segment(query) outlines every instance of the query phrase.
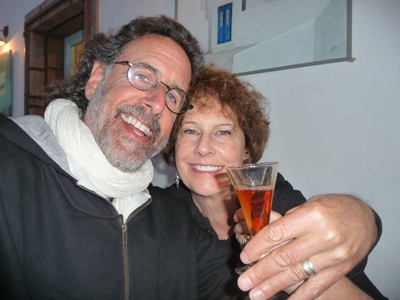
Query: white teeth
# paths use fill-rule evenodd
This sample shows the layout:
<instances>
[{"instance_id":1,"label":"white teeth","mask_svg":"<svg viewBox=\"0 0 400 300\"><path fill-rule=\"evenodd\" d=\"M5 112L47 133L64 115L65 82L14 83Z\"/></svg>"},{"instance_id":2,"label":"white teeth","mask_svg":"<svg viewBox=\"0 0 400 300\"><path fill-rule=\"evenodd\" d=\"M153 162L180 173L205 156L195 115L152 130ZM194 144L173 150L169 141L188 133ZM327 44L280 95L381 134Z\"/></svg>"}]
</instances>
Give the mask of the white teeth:
<instances>
[{"instance_id":1,"label":"white teeth","mask_svg":"<svg viewBox=\"0 0 400 300\"><path fill-rule=\"evenodd\" d=\"M206 171L210 172L217 171L222 169L222 166L208 166L198 165L194 165L193 168L200 171Z\"/></svg>"},{"instance_id":2,"label":"white teeth","mask_svg":"<svg viewBox=\"0 0 400 300\"><path fill-rule=\"evenodd\" d=\"M139 121L131 116L123 114L121 114L122 119L127 123L134 126L136 128L143 132L146 136L150 133L150 129Z\"/></svg>"}]
</instances>

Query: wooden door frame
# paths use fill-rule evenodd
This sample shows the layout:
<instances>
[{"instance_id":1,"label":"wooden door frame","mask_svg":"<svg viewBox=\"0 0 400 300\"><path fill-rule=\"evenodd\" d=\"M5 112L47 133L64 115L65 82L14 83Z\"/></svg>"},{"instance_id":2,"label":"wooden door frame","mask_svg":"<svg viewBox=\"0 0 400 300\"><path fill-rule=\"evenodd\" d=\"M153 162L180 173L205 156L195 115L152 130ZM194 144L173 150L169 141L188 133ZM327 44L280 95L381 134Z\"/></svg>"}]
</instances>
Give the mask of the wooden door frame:
<instances>
[{"instance_id":1,"label":"wooden door frame","mask_svg":"<svg viewBox=\"0 0 400 300\"><path fill-rule=\"evenodd\" d=\"M31 58L31 33L46 36L53 36L53 38L62 38L83 28L84 35L84 39L90 37L99 32L99 0L46 0L30 12L25 17L24 29L25 47L25 80L24 89L25 115L31 114L31 109L40 111L41 107L37 104L40 103L41 95L30 95L30 72L32 68L30 66ZM83 25L79 25L80 22L74 22L75 19L83 17ZM44 85L48 84L46 74ZM30 100L38 99L34 102ZM46 57L46 53L42 54ZM43 49L46 49L46 44Z\"/></svg>"}]
</instances>

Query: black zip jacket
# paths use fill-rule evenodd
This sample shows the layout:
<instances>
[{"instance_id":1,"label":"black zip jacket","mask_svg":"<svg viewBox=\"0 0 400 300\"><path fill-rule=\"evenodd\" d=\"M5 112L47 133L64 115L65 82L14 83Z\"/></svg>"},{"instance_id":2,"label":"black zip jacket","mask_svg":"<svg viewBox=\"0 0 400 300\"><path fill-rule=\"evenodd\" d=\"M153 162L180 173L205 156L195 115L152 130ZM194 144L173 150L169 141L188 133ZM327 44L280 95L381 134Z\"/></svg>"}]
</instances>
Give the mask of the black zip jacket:
<instances>
[{"instance_id":1,"label":"black zip jacket","mask_svg":"<svg viewBox=\"0 0 400 300\"><path fill-rule=\"evenodd\" d=\"M230 247L219 242L200 229L191 215L188 205L181 201L175 201L169 193L159 188L149 187L153 199L132 213L124 225L122 218L108 200L78 186L75 180L57 164L12 120L0 114L0 299L55 299L94 300L107 299L230 299L227 284L233 280L229 263L231 252Z\"/></svg>"}]
</instances>

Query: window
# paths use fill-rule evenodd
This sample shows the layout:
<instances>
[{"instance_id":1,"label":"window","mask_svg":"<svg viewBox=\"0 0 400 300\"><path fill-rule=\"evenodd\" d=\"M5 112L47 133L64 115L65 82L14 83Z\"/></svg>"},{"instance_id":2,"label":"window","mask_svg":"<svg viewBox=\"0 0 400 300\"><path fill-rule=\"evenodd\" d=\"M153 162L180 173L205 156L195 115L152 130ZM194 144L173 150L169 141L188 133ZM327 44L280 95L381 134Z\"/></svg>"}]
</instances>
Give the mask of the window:
<instances>
[{"instance_id":1,"label":"window","mask_svg":"<svg viewBox=\"0 0 400 300\"><path fill-rule=\"evenodd\" d=\"M218 8L218 44L226 43L231 41L231 35L232 13L232 3L225 5Z\"/></svg>"},{"instance_id":2,"label":"window","mask_svg":"<svg viewBox=\"0 0 400 300\"><path fill-rule=\"evenodd\" d=\"M83 33L83 29L79 31L74 33L64 38L64 77L72 76L76 74L76 66L80 59L80 55L83 51L84 45Z\"/></svg>"}]
</instances>

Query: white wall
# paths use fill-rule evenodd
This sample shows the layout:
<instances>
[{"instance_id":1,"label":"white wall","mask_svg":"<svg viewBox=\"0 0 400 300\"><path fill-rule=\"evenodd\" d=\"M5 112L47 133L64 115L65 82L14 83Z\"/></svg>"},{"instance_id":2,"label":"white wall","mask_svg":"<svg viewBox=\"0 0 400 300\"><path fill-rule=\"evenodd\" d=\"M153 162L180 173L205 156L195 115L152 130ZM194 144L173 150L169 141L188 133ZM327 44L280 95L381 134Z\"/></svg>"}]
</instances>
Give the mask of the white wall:
<instances>
[{"instance_id":1,"label":"white wall","mask_svg":"<svg viewBox=\"0 0 400 300\"><path fill-rule=\"evenodd\" d=\"M398 253L400 246L399 222L400 206L399 200L400 190L400 124L399 120L400 106L400 37L397 31L400 26L400 0L355 0L353 4L353 56L357 59L352 63L345 62L250 76L246 78L259 87L260 91L271 100L272 137L262 160L277 160L282 162L281 171L293 185L301 190L308 197L316 194L334 192L355 194L369 203L381 215L384 230L381 240L371 255L366 271L368 276L389 299L400 299L400 261Z\"/></svg>"},{"instance_id":2,"label":"white wall","mask_svg":"<svg viewBox=\"0 0 400 300\"><path fill-rule=\"evenodd\" d=\"M153 16L163 14L173 18L175 17L175 0L142 0L138 1L130 0L100 0L100 31L107 33L110 30L117 30L121 26L127 23L138 16Z\"/></svg>"},{"instance_id":3,"label":"white wall","mask_svg":"<svg viewBox=\"0 0 400 300\"><path fill-rule=\"evenodd\" d=\"M353 63L345 62L254 75L245 77L270 99L271 105L272 135L262 161L277 160L281 162L280 170L289 181L307 197L317 194L334 192L355 194L368 202L380 215L383 221L384 230L381 240L371 255L367 268L367 274L379 289L390 299L399 299L400 260L397 253L400 248L400 238L397 232L400 212L400 204L396 201L400 194L400 124L398 116L400 112L400 39L397 31L400 27L400 0L353 0L353 55L356 59ZM0 53L12 49L14 53L14 116L23 115L23 74L24 70L23 23L25 14L43 1L37 0L16 0L12 1L0 0L0 27L9 26L11 42L0 48ZM171 10L170 0L161 1L101 0L101 11L100 28L106 32L110 27L115 29L138 15L156 15ZM156 169L158 173L152 182L158 185L164 186L173 183L173 171L158 163ZM188 8L190 1L199 6L199 0L182 0ZM196 28L196 23L187 26Z\"/></svg>"}]
</instances>

